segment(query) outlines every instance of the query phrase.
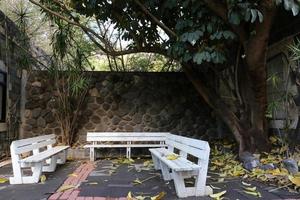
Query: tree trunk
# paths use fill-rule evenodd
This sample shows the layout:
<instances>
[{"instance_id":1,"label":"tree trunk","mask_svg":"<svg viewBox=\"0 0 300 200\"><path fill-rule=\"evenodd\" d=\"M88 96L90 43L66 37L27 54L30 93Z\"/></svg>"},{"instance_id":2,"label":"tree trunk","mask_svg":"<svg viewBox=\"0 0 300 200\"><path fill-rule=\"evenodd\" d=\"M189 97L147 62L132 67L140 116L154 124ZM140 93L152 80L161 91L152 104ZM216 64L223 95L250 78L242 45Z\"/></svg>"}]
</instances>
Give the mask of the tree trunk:
<instances>
[{"instance_id":1,"label":"tree trunk","mask_svg":"<svg viewBox=\"0 0 300 200\"><path fill-rule=\"evenodd\" d=\"M263 138L268 138L262 134L266 132L258 132L256 126L254 129L251 125L251 122L249 122L250 117L242 117L239 119L235 113L229 108L217 93L213 90L208 88L203 82L196 74L193 69L189 64L183 64L183 68L186 75L200 95L202 96L204 100L214 111L225 123L230 129L239 145L239 155L246 151L253 152L256 150L263 150L259 148L257 144L262 144L262 146L268 147L268 141ZM245 116L248 114L244 113ZM257 122L260 120L256 120ZM265 151L266 149L262 149Z\"/></svg>"}]
</instances>

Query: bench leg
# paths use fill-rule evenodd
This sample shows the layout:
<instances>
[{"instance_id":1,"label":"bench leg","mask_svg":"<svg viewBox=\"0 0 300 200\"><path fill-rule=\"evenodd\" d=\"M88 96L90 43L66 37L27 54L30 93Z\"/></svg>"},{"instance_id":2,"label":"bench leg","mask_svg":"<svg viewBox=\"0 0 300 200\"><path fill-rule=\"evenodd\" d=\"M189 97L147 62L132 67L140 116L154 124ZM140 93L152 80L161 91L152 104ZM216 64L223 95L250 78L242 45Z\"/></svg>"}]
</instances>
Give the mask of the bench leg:
<instances>
[{"instance_id":1,"label":"bench leg","mask_svg":"<svg viewBox=\"0 0 300 200\"><path fill-rule=\"evenodd\" d=\"M32 176L28 176L21 178L23 179L23 183L38 183L40 179L41 173L42 175L42 170L43 164L41 163L34 163L34 166L32 168Z\"/></svg>"},{"instance_id":2,"label":"bench leg","mask_svg":"<svg viewBox=\"0 0 300 200\"><path fill-rule=\"evenodd\" d=\"M22 171L21 166L13 157L12 155L12 161L13 173L13 177L11 177L9 178L10 184L22 184L22 178L23 174Z\"/></svg>"},{"instance_id":3,"label":"bench leg","mask_svg":"<svg viewBox=\"0 0 300 200\"><path fill-rule=\"evenodd\" d=\"M90 147L90 161L93 161L91 162L95 161L95 152L93 147Z\"/></svg>"},{"instance_id":4,"label":"bench leg","mask_svg":"<svg viewBox=\"0 0 300 200\"><path fill-rule=\"evenodd\" d=\"M160 163L160 168L162 172L163 178L165 181L168 181L172 179L171 174L169 170L170 170L166 165L161 162Z\"/></svg>"},{"instance_id":5,"label":"bench leg","mask_svg":"<svg viewBox=\"0 0 300 200\"><path fill-rule=\"evenodd\" d=\"M49 160L48 158L47 163L50 165L46 166L43 166L42 171L45 172L51 172L55 171L57 164L58 155L56 155L52 156Z\"/></svg>"},{"instance_id":6,"label":"bench leg","mask_svg":"<svg viewBox=\"0 0 300 200\"><path fill-rule=\"evenodd\" d=\"M178 197L180 198L184 198L190 196L195 196L192 194L187 194L187 192L184 181L184 177L181 172L174 172L172 173L175 187L176 192Z\"/></svg>"},{"instance_id":7,"label":"bench leg","mask_svg":"<svg viewBox=\"0 0 300 200\"><path fill-rule=\"evenodd\" d=\"M201 171L200 169L199 175L196 178L195 182L196 194L195 196L202 196L207 195L206 186L207 169L203 169L203 167Z\"/></svg>"},{"instance_id":8,"label":"bench leg","mask_svg":"<svg viewBox=\"0 0 300 200\"><path fill-rule=\"evenodd\" d=\"M64 164L66 162L67 158L67 150L66 150L62 151L62 152L58 154L57 164Z\"/></svg>"},{"instance_id":9,"label":"bench leg","mask_svg":"<svg viewBox=\"0 0 300 200\"><path fill-rule=\"evenodd\" d=\"M130 159L131 157L131 149L132 148L128 147L126 149L126 158Z\"/></svg>"},{"instance_id":10,"label":"bench leg","mask_svg":"<svg viewBox=\"0 0 300 200\"><path fill-rule=\"evenodd\" d=\"M20 176L20 178L15 176L10 178L10 184L21 184L34 183L38 183L42 172L42 168L43 164L41 163L34 163L34 166L30 169L32 169L32 176Z\"/></svg>"},{"instance_id":11,"label":"bench leg","mask_svg":"<svg viewBox=\"0 0 300 200\"><path fill-rule=\"evenodd\" d=\"M154 166L155 170L160 170L160 162L158 158L152 153L151 152L152 159Z\"/></svg>"},{"instance_id":12,"label":"bench leg","mask_svg":"<svg viewBox=\"0 0 300 200\"><path fill-rule=\"evenodd\" d=\"M131 157L131 147L127 147L126 150L126 158L130 159ZM129 145L132 143L129 141L126 143Z\"/></svg>"}]
</instances>

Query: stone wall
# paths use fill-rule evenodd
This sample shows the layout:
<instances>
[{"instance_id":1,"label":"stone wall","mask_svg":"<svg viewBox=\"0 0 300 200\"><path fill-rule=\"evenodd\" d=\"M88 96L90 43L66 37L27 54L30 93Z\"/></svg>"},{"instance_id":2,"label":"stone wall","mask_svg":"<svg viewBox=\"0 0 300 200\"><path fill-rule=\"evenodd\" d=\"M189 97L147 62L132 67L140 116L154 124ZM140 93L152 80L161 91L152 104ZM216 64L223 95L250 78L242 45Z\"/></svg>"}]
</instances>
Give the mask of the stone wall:
<instances>
[{"instance_id":1,"label":"stone wall","mask_svg":"<svg viewBox=\"0 0 300 200\"><path fill-rule=\"evenodd\" d=\"M0 158L7 155L9 152L9 146L11 141L18 138L20 117L20 110L21 88L21 67L19 62L21 49L7 38L10 38L17 41L20 35L20 33L15 24L10 20L0 11L0 70L6 74L6 108L2 108L6 110L6 120L1 122L0 123Z\"/></svg>"},{"instance_id":2,"label":"stone wall","mask_svg":"<svg viewBox=\"0 0 300 200\"><path fill-rule=\"evenodd\" d=\"M94 72L89 75L91 75L91 85L80 120L77 136L77 145L82 145L86 139L86 132L91 131L143 131L147 132L162 131L168 131L174 133L187 135L193 137L202 137L216 127L211 117L211 111L204 103L183 73L122 73ZM53 112L55 108L55 93L51 88L51 83L47 78L46 72L35 72L29 78L26 87L25 121L22 125L25 137L30 137L42 134L49 134L54 133L58 135L62 132Z\"/></svg>"}]
</instances>

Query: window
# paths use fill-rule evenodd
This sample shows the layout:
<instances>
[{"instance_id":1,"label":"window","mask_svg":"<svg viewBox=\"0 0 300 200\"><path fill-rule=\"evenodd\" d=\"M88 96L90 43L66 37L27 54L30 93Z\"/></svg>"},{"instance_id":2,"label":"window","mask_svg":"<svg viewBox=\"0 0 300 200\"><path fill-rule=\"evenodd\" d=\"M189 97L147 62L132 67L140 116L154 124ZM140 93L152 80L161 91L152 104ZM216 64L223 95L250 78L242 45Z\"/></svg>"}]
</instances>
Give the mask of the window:
<instances>
[{"instance_id":1,"label":"window","mask_svg":"<svg viewBox=\"0 0 300 200\"><path fill-rule=\"evenodd\" d=\"M6 116L6 90L7 86L6 81L6 73L2 71L0 71L0 122L5 122Z\"/></svg>"}]
</instances>

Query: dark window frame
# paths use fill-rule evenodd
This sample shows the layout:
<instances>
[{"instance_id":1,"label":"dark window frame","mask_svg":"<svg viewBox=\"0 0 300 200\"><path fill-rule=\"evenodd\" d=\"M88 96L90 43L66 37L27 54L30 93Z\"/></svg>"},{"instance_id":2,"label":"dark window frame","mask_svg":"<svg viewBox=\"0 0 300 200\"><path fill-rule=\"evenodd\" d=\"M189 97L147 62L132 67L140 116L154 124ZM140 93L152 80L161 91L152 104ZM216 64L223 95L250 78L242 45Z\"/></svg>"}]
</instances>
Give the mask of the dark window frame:
<instances>
[{"instance_id":1,"label":"dark window frame","mask_svg":"<svg viewBox=\"0 0 300 200\"><path fill-rule=\"evenodd\" d=\"M6 110L7 94L7 73L4 71L0 70L0 74L3 75L4 79L2 83L0 80L0 87L4 88L3 89L2 101L2 105L0 105L2 108L2 113L0 115L0 122L6 122Z\"/></svg>"}]
</instances>

